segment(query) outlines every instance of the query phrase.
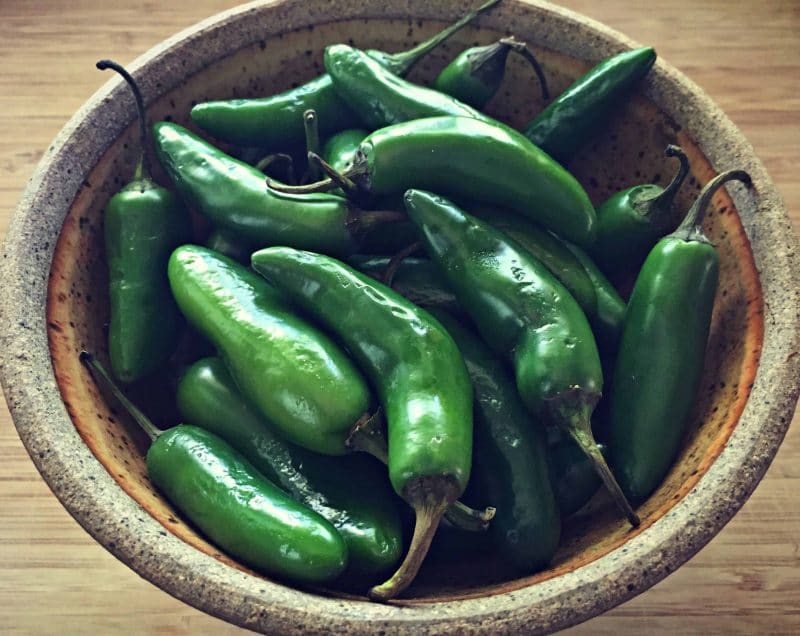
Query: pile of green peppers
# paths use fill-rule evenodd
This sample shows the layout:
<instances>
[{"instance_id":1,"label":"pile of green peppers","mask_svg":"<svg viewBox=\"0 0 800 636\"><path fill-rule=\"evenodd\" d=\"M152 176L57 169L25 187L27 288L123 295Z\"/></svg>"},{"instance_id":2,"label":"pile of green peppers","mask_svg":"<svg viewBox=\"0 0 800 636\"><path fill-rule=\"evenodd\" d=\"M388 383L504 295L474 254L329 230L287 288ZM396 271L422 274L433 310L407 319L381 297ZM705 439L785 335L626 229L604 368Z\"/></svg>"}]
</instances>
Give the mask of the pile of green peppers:
<instances>
[{"instance_id":1,"label":"pile of green peppers","mask_svg":"<svg viewBox=\"0 0 800 636\"><path fill-rule=\"evenodd\" d=\"M451 34L500 1L491 0L409 52L389 54L336 43L325 49L325 75L280 95L197 104L190 112L196 131L168 121L147 126L144 101L132 77L111 61L97 64L120 72L133 89L141 117L141 157L133 181L109 201L104 215L111 306L107 352L81 354L93 377L116 397L152 439L146 461L150 479L174 507L220 548L257 571L298 584L324 584L364 592L380 602L396 598L412 583L430 550L432 559L464 558L464 551L487 551L522 576L547 567L559 547L562 522L597 496L609 496L632 527L641 523L636 509L660 486L678 452L700 378L718 277L718 254L702 232L702 218L716 189L732 178L750 184L743 171L724 172L709 183L677 229L673 200L690 168L685 153L673 145L665 151L680 164L670 185L642 184L616 194L597 208L565 165L609 118L656 61L652 47L623 52L599 63L553 101L520 132L481 111L501 86L507 55L518 52L530 62L547 100L546 76L525 44L513 38L462 52L428 89L403 79L414 63ZM126 388L156 373L172 375L181 422L160 430L126 397ZM219 150L216 141L259 149L263 160L254 165ZM639 273L627 303L607 277L621 270ZM170 188L154 183L146 159L151 142ZM191 212L207 219L205 238L193 227ZM275 177L276 165L301 163ZM202 342L200 347L179 346L186 338ZM307 158L290 155L305 143Z\"/></svg>"}]
</instances>

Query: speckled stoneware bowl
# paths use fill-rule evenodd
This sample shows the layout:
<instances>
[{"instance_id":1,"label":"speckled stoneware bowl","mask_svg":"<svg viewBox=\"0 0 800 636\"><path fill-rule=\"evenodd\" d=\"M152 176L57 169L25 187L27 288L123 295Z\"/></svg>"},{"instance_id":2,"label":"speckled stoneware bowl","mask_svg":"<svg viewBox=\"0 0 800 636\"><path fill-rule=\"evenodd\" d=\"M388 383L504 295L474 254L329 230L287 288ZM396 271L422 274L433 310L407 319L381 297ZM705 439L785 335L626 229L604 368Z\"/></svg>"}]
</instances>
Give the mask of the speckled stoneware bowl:
<instances>
[{"instance_id":1,"label":"speckled stoneware bowl","mask_svg":"<svg viewBox=\"0 0 800 636\"><path fill-rule=\"evenodd\" d=\"M665 184L674 168L662 155L666 143L680 143L692 158L692 179L682 192L680 208L685 211L701 185L722 169L745 168L756 186L749 192L737 185L719 193L706 227L720 251L722 268L703 383L680 458L661 488L639 509L643 525L634 531L600 501L597 514L568 522L563 544L549 570L518 579L471 554L458 569L427 566L401 603L381 605L327 591L303 591L260 576L225 557L195 533L153 489L145 476L143 442L129 422L118 420L78 362L77 352L84 347L105 356L104 327L108 315L101 212L106 201L131 175L136 152L133 100L121 81L111 80L74 116L49 149L25 193L6 240L2 266L2 381L16 426L38 469L71 514L110 552L169 593L209 613L253 629L279 633L386 633L547 632L580 622L638 594L681 565L718 532L752 492L773 457L791 419L800 380L796 242L780 199L752 148L720 110L697 87L660 59L634 98L570 166L596 202L630 184L653 181ZM147 53L132 66L148 99L150 116L186 122L190 104L203 99L273 93L319 74L324 45L341 41L396 51L431 34L469 9L468 0L385 2L381 0L287 0L249 4L200 24ZM412 77L427 80L460 48L513 32L535 47L555 95L594 63L635 43L599 24L548 4L507 0L426 60ZM505 88L490 106L492 114L520 126L542 107L528 68L513 60Z\"/></svg>"}]
</instances>

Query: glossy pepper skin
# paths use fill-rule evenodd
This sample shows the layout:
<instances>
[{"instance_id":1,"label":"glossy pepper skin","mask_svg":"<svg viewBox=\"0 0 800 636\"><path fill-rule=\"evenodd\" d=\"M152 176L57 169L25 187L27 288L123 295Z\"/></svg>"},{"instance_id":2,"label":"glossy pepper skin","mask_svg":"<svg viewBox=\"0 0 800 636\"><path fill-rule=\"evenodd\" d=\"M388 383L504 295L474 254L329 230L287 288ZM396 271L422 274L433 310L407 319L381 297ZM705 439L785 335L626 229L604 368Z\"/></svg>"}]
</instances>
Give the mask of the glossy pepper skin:
<instances>
[{"instance_id":1,"label":"glossy pepper skin","mask_svg":"<svg viewBox=\"0 0 800 636\"><path fill-rule=\"evenodd\" d=\"M577 80L530 122L523 132L526 137L559 162L567 163L584 143L592 137L617 108L619 101L636 82L645 76L656 60L656 52L650 46L620 53L603 61Z\"/></svg>"},{"instance_id":2,"label":"glossy pepper skin","mask_svg":"<svg viewBox=\"0 0 800 636\"><path fill-rule=\"evenodd\" d=\"M303 504L332 523L347 545L349 557L348 573L354 576L372 576L384 573L399 562L403 547L401 522L398 507L399 501L393 493L384 469L376 460L363 454L340 457L330 457L307 451L284 440L269 423L244 400L221 359L214 357L200 360L192 365L181 378L177 391L178 408L185 421L218 435L243 455L258 470L295 500ZM354 488L354 484L370 486Z\"/></svg>"},{"instance_id":3,"label":"glossy pepper skin","mask_svg":"<svg viewBox=\"0 0 800 636\"><path fill-rule=\"evenodd\" d=\"M349 429L366 414L370 404L370 393L363 377L343 351L321 331L298 316L278 292L252 271L225 257L203 247L188 245L176 249L169 260L168 276L175 299L186 318L219 352L241 392L262 415L275 425L287 439L305 448L329 455L346 453L345 442Z\"/></svg>"},{"instance_id":4,"label":"glossy pepper skin","mask_svg":"<svg viewBox=\"0 0 800 636\"><path fill-rule=\"evenodd\" d=\"M680 158L680 166L673 179L666 189L654 184L641 184L621 191L613 195L597 208L597 234L595 242L590 248L592 258L604 272L613 273L626 269L638 271L649 251L662 236L675 227L672 223L673 215L673 200L689 171L688 159L680 147L669 145L664 154Z\"/></svg>"},{"instance_id":5,"label":"glossy pepper skin","mask_svg":"<svg viewBox=\"0 0 800 636\"><path fill-rule=\"evenodd\" d=\"M611 462L628 497L637 502L645 500L659 485L668 471L679 449L689 414L701 377L719 271L719 258L716 250L703 233L701 223L714 191L732 178L750 184L750 177L742 171L730 171L719 175L706 185L679 228L656 244L648 256L638 276L629 302L614 372L610 402L610 434L608 442Z\"/></svg>"},{"instance_id":6,"label":"glossy pepper skin","mask_svg":"<svg viewBox=\"0 0 800 636\"><path fill-rule=\"evenodd\" d=\"M632 523L638 525L638 518L624 499L591 434L590 416L601 394L603 379L598 351L585 314L563 285L537 260L516 243L488 224L468 215L448 201L433 194L410 189L405 196L408 215L418 228L423 246L439 268L483 337L496 353L511 361L515 369L517 388L526 407L545 423L565 429L594 461L596 470Z\"/></svg>"},{"instance_id":7,"label":"glossy pepper skin","mask_svg":"<svg viewBox=\"0 0 800 636\"><path fill-rule=\"evenodd\" d=\"M544 100L548 99L547 83L541 67L524 43L512 37L505 37L490 45L472 47L463 51L439 73L433 84L433 88L445 94L449 95L474 108L483 109L486 104L498 91L504 78L507 58L510 52L515 51L527 59L536 71L542 90L542 96Z\"/></svg>"},{"instance_id":8,"label":"glossy pepper skin","mask_svg":"<svg viewBox=\"0 0 800 636\"><path fill-rule=\"evenodd\" d=\"M152 440L146 458L148 477L170 502L222 550L254 569L296 581L318 583L336 579L347 566L347 547L335 528L321 516L295 501L260 473L226 441L205 429L185 424L161 432L125 397L95 360L85 352L80 357L114 394Z\"/></svg>"},{"instance_id":9,"label":"glossy pepper skin","mask_svg":"<svg viewBox=\"0 0 800 636\"><path fill-rule=\"evenodd\" d=\"M390 287L415 304L425 307L438 307L446 310L457 311L459 307L455 296L433 263L427 259L410 257L403 259L396 271ZM389 257L369 257L355 256L348 260L355 268L377 280L383 282L383 276L391 260Z\"/></svg>"},{"instance_id":10,"label":"glossy pepper skin","mask_svg":"<svg viewBox=\"0 0 800 636\"><path fill-rule=\"evenodd\" d=\"M269 149L278 149L300 145L304 136L302 117L305 111L312 109L316 111L320 125L320 134L325 136L358 124L358 118L340 98L333 86L330 75L324 74L296 88L265 98L214 101L198 104L191 109L191 117L193 122L219 139L244 146L259 146ZM407 51L393 54L372 50L367 53L380 64L384 65L397 75L405 75L426 54L486 10L497 4L498 0L490 0L430 39Z\"/></svg>"},{"instance_id":11,"label":"glossy pepper skin","mask_svg":"<svg viewBox=\"0 0 800 636\"><path fill-rule=\"evenodd\" d=\"M437 320L387 287L329 257L287 248L270 248L254 253L252 267L339 337L368 376L379 395L388 425L388 464L390 478L395 491L415 509L417 520L411 546L405 560L389 582L370 591L373 598L385 600L398 594L411 583L424 557L442 514L462 493L469 478L472 455L472 390L461 354L450 336Z\"/></svg>"},{"instance_id":12,"label":"glossy pepper skin","mask_svg":"<svg viewBox=\"0 0 800 636\"><path fill-rule=\"evenodd\" d=\"M337 44L326 47L324 58L325 67L332 79L334 87L342 99L366 126L374 130L385 126L422 118L447 115L452 116L472 117L488 121L494 121L476 109L436 90L409 82L393 73L371 57L365 52L345 44Z\"/></svg>"},{"instance_id":13,"label":"glossy pepper skin","mask_svg":"<svg viewBox=\"0 0 800 636\"><path fill-rule=\"evenodd\" d=\"M330 194L295 195L280 193L266 187L264 174L255 168L224 153L180 125L168 122L159 122L154 127L154 140L159 161L184 200L218 227L248 243L263 246L278 244L290 245L335 254L348 254L356 251L358 243L358 211L343 198Z\"/></svg>"},{"instance_id":14,"label":"glossy pepper skin","mask_svg":"<svg viewBox=\"0 0 800 636\"><path fill-rule=\"evenodd\" d=\"M545 449L545 433L543 427L531 417L520 400L514 380L504 365L477 336L441 310L432 310L433 315L442 323L458 345L463 357L473 386L474 402L474 445L472 487L498 510L488 529L498 552L520 572L530 573L545 566L551 559L558 545L560 536L560 517L550 480L550 470Z\"/></svg>"},{"instance_id":15,"label":"glossy pepper skin","mask_svg":"<svg viewBox=\"0 0 800 636\"><path fill-rule=\"evenodd\" d=\"M466 117L435 117L390 126L374 132L362 142L351 170L353 179L369 192L378 195L403 193L410 188L428 188L449 196L503 207L537 221L560 236L582 245L591 243L594 239L596 219L594 209L586 193L574 177L519 134L507 128Z\"/></svg>"},{"instance_id":16,"label":"glossy pepper skin","mask_svg":"<svg viewBox=\"0 0 800 636\"><path fill-rule=\"evenodd\" d=\"M184 322L172 297L166 275L166 264L173 249L190 239L192 228L190 218L180 201L172 192L156 184L150 177L146 155L147 129L145 107L138 86L124 68L112 61L102 60L96 66L102 70L110 68L121 74L134 93L140 122L140 155L133 180L109 200L103 212L106 259L108 264L110 316L108 338L108 347L112 370L116 378L125 383L134 382L153 372L167 360L176 348Z\"/></svg>"},{"instance_id":17,"label":"glossy pepper skin","mask_svg":"<svg viewBox=\"0 0 800 636\"><path fill-rule=\"evenodd\" d=\"M335 169L341 171L345 170L352 162L359 145L369 134L369 131L359 128L351 128L340 131L329 138L325 143L322 150L322 157Z\"/></svg>"},{"instance_id":18,"label":"glossy pepper skin","mask_svg":"<svg viewBox=\"0 0 800 636\"><path fill-rule=\"evenodd\" d=\"M216 229L211 232L208 237L205 244L208 248L225 256L241 264L249 265L250 256L252 248L223 230Z\"/></svg>"}]
</instances>

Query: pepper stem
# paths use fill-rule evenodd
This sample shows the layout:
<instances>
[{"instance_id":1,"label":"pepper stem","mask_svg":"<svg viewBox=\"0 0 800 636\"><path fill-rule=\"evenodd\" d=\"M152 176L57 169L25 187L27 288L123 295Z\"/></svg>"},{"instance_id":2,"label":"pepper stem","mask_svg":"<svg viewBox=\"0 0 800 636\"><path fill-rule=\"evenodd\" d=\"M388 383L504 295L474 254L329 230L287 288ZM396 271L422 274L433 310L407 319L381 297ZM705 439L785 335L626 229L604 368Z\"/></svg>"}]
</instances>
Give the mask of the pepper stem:
<instances>
[{"instance_id":1,"label":"pepper stem","mask_svg":"<svg viewBox=\"0 0 800 636\"><path fill-rule=\"evenodd\" d=\"M392 54L384 54L382 62L392 73L402 76L406 75L419 60L473 20L479 15L498 4L501 0L489 0L476 9L468 13L429 39L408 50Z\"/></svg>"},{"instance_id":2,"label":"pepper stem","mask_svg":"<svg viewBox=\"0 0 800 636\"><path fill-rule=\"evenodd\" d=\"M124 78L131 89L135 99L138 115L140 131L140 156L135 169L134 181L143 181L150 178L150 170L149 161L146 151L147 135L146 112L142 95L140 89L135 81L128 71L122 66L112 60L101 60L96 63L96 67L100 70L112 69Z\"/></svg>"},{"instance_id":3,"label":"pepper stem","mask_svg":"<svg viewBox=\"0 0 800 636\"><path fill-rule=\"evenodd\" d=\"M407 500L414 510L416 517L414 532L409 549L404 560L391 578L382 584L374 587L368 593L371 599L381 601L391 600L404 591L414 580L427 554L443 514L455 499L456 487L449 481L434 477L420 478L408 488Z\"/></svg>"},{"instance_id":4,"label":"pepper stem","mask_svg":"<svg viewBox=\"0 0 800 636\"><path fill-rule=\"evenodd\" d=\"M546 102L549 98L549 90L545 74L542 67L525 42L519 40L512 36L499 39L499 43L503 44L528 61L534 70L540 85L542 100Z\"/></svg>"},{"instance_id":5,"label":"pepper stem","mask_svg":"<svg viewBox=\"0 0 800 636\"><path fill-rule=\"evenodd\" d=\"M326 173L328 177L316 182L304 185L290 186L267 178L267 187L281 193L294 194L309 194L329 191L338 187L345 191L348 196L363 193L358 185L352 178L365 174L363 168L354 167L342 172L338 171L320 157L314 153L309 153L309 162L317 162L322 171Z\"/></svg>"},{"instance_id":6,"label":"pepper stem","mask_svg":"<svg viewBox=\"0 0 800 636\"><path fill-rule=\"evenodd\" d=\"M284 153L273 153L262 158L255 166L256 169L265 173L268 168L279 161L287 164L286 175L289 181L294 182L294 163L291 155Z\"/></svg>"},{"instance_id":7,"label":"pepper stem","mask_svg":"<svg viewBox=\"0 0 800 636\"><path fill-rule=\"evenodd\" d=\"M688 240L697 239L701 240L702 232L701 228L708 206L717 190L725 183L734 180L742 182L749 189L752 185L752 179L747 172L740 170L731 170L719 174L709 182L705 186L691 207L680 226L670 235Z\"/></svg>"},{"instance_id":8,"label":"pepper stem","mask_svg":"<svg viewBox=\"0 0 800 636\"><path fill-rule=\"evenodd\" d=\"M584 453L591 461L595 470L612 496L617 506L625 515L632 526L636 527L640 526L640 520L625 496L607 464L592 434L588 413L581 413L576 416L558 417L558 424L578 445Z\"/></svg>"},{"instance_id":9,"label":"pepper stem","mask_svg":"<svg viewBox=\"0 0 800 636\"><path fill-rule=\"evenodd\" d=\"M303 178L304 183L318 181L321 175L319 163L311 160L312 153L316 157L320 151L320 141L317 112L313 109L308 109L303 114L303 120L307 154L309 158L307 171Z\"/></svg>"},{"instance_id":10,"label":"pepper stem","mask_svg":"<svg viewBox=\"0 0 800 636\"><path fill-rule=\"evenodd\" d=\"M81 351L80 356L80 361L94 374L102 381L99 383L110 391L147 435L152 443L163 433L150 421L151 420L126 397L122 391L113 380L110 375L97 359L91 354L86 351Z\"/></svg>"},{"instance_id":11,"label":"pepper stem","mask_svg":"<svg viewBox=\"0 0 800 636\"><path fill-rule=\"evenodd\" d=\"M372 414L366 413L352 426L345 444L348 449L353 452L365 452L376 458L385 465L388 465L388 444L386 434L386 423L380 408ZM481 532L487 529L490 521L494 518L496 509L490 506L483 510L476 510L457 500L447 511L447 517L455 526L464 530Z\"/></svg>"},{"instance_id":12,"label":"pepper stem","mask_svg":"<svg viewBox=\"0 0 800 636\"><path fill-rule=\"evenodd\" d=\"M421 242L414 242L392 256L387 265L382 276L382 281L387 287L392 287L393 281L399 267L403 260L420 249L421 249Z\"/></svg>"}]
</instances>

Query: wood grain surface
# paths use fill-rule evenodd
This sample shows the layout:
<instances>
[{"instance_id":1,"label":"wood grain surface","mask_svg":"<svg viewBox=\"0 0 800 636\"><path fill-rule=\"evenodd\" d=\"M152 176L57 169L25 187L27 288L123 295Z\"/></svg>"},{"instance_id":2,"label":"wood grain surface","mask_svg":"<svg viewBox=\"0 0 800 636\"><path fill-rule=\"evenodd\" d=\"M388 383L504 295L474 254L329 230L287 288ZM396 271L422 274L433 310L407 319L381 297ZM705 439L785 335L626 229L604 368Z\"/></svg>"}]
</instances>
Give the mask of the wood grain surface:
<instances>
[{"instance_id":1,"label":"wood grain surface","mask_svg":"<svg viewBox=\"0 0 800 636\"><path fill-rule=\"evenodd\" d=\"M35 470L19 440L4 404L0 409L0 632L5 634L86 633L115 634L231 634L243 632L179 602L142 579L96 544L59 504ZM784 197L796 230L800 227L800 116L800 4L795 0L773 0L753 3L740 0L674 0L668 4L631 0L597 3L586 0L568 0L562 3L655 47L661 55L705 89L749 138ZM4 235L19 196L42 153L69 117L108 77L93 70L94 61L105 56L127 63L166 37L237 2L230 0L174 0L165 4L151 0L1 0L0 5L0 236ZM697 556L664 581L629 602L570 631L574 634L702 633L707 634L799 634L800 625L800 431L796 420L766 477L736 518Z\"/></svg>"}]
</instances>

